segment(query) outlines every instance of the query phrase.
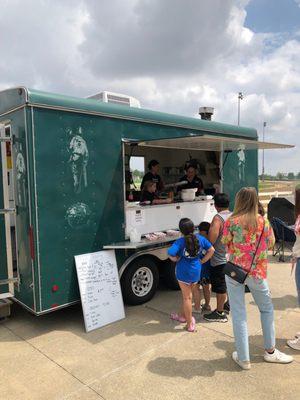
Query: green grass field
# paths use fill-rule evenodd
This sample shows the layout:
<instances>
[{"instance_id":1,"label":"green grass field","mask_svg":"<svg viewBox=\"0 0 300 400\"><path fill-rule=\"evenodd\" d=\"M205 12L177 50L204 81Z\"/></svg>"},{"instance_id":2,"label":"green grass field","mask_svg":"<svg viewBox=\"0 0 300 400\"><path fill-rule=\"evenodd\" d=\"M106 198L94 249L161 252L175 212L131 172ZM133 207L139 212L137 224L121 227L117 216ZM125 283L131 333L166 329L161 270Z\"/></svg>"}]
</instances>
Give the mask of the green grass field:
<instances>
[{"instance_id":1,"label":"green grass field","mask_svg":"<svg viewBox=\"0 0 300 400\"><path fill-rule=\"evenodd\" d=\"M288 181L259 181L259 193L268 192L281 191L286 192L290 191L294 191L296 186L300 184L300 180L294 180L290 181L286 180Z\"/></svg>"}]
</instances>

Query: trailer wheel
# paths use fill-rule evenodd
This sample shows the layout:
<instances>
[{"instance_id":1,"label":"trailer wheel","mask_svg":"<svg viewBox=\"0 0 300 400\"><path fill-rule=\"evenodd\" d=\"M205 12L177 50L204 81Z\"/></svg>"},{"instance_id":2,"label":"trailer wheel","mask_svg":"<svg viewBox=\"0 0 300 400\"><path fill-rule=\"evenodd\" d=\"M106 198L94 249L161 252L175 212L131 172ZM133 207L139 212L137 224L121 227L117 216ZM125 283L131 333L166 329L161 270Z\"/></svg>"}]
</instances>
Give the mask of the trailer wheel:
<instances>
[{"instance_id":1,"label":"trailer wheel","mask_svg":"<svg viewBox=\"0 0 300 400\"><path fill-rule=\"evenodd\" d=\"M164 261L161 268L162 270L163 281L166 287L173 290L180 290L180 289L176 276L175 272L176 264L170 260L165 260L167 261Z\"/></svg>"},{"instance_id":2,"label":"trailer wheel","mask_svg":"<svg viewBox=\"0 0 300 400\"><path fill-rule=\"evenodd\" d=\"M132 262L127 268L122 276L121 281L122 291L124 300L126 304L133 305L137 305L142 304L150 300L154 295L157 289L159 281L159 275L158 268L154 260L148 257L140 257Z\"/></svg>"}]
</instances>

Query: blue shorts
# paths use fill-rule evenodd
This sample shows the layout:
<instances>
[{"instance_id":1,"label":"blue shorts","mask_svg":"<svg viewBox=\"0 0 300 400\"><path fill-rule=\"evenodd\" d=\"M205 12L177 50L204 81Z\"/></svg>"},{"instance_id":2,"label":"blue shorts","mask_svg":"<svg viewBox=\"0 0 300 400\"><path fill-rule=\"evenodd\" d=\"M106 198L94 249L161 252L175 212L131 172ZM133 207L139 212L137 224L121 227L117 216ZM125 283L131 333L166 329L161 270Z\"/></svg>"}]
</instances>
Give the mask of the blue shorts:
<instances>
[{"instance_id":1,"label":"blue shorts","mask_svg":"<svg viewBox=\"0 0 300 400\"><path fill-rule=\"evenodd\" d=\"M203 264L202 265L201 271L200 282L198 282L202 285L206 285L210 283L211 275L211 268L210 263L209 261Z\"/></svg>"},{"instance_id":2,"label":"blue shorts","mask_svg":"<svg viewBox=\"0 0 300 400\"><path fill-rule=\"evenodd\" d=\"M177 265L176 268L176 276L177 280L186 284L191 284L196 283L199 281L201 273L201 268L197 269L187 269L180 265Z\"/></svg>"}]
</instances>

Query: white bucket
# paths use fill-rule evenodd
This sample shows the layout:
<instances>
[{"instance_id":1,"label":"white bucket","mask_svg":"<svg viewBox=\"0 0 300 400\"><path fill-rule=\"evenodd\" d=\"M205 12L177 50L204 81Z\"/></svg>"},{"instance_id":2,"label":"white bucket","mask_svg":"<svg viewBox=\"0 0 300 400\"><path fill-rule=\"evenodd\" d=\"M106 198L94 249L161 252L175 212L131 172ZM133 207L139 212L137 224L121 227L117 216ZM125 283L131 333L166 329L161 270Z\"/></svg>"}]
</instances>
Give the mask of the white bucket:
<instances>
[{"instance_id":1,"label":"white bucket","mask_svg":"<svg viewBox=\"0 0 300 400\"><path fill-rule=\"evenodd\" d=\"M191 188L189 189L182 189L181 192L181 199L184 201L193 201L195 199L195 195L197 191L197 189Z\"/></svg>"}]
</instances>

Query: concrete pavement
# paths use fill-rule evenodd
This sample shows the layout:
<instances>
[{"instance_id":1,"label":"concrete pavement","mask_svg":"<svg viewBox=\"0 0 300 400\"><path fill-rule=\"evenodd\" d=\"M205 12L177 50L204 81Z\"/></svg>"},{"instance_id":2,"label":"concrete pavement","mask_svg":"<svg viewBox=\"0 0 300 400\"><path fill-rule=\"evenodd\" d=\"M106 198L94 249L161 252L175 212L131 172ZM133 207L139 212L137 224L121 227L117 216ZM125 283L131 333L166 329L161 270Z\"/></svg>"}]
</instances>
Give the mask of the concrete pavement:
<instances>
[{"instance_id":1,"label":"concrete pavement","mask_svg":"<svg viewBox=\"0 0 300 400\"><path fill-rule=\"evenodd\" d=\"M246 400L259 396L268 399L298 400L300 396L300 354L286 347L285 341L300 330L300 311L297 307L295 284L290 274L290 263L275 263L271 261L269 278L275 309L277 348L295 356L295 362L289 365L275 365L265 363L262 358L263 346L259 314L250 294L246 295L247 303L252 367L251 371L243 371L231 361L231 354L234 348L231 324L209 323L198 317L197 332L192 334L185 331L184 326L169 320L169 312L177 309L180 299L180 292L173 292L162 288L152 301L143 306L126 308L126 319L93 332L85 333L80 305L40 317L34 317L17 305L13 305L12 318L0 323L0 399L7 400L47 399L64 400L86 399L129 400L192 399L190 398Z\"/></svg>"}]
</instances>

